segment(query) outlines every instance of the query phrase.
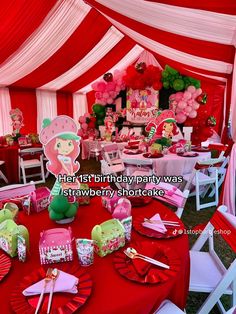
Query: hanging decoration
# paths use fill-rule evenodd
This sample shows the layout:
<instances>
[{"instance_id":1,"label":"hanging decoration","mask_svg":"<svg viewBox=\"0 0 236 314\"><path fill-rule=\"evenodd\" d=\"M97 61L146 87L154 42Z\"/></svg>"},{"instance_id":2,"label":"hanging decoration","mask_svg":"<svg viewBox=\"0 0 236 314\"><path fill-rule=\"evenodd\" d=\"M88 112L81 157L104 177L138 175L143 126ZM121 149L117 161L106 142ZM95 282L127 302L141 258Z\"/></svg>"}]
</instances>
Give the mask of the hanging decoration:
<instances>
[{"instance_id":1,"label":"hanging decoration","mask_svg":"<svg viewBox=\"0 0 236 314\"><path fill-rule=\"evenodd\" d=\"M91 85L92 88L95 92L96 103L101 105L112 104L114 101L117 95L119 94L121 90L125 90L125 85L123 79L124 72L119 70L115 70L113 74L109 72L105 74L104 73L103 79L99 80L95 82Z\"/></svg>"},{"instance_id":2,"label":"hanging decoration","mask_svg":"<svg viewBox=\"0 0 236 314\"><path fill-rule=\"evenodd\" d=\"M197 89L201 87L201 85L200 81L191 77L181 75L178 71L171 67L167 65L166 65L164 70L162 72L162 77L163 87L166 89L172 88L176 91L180 91L186 89L190 86L194 86Z\"/></svg>"},{"instance_id":3,"label":"hanging decoration","mask_svg":"<svg viewBox=\"0 0 236 314\"><path fill-rule=\"evenodd\" d=\"M203 93L197 97L197 101L201 104L206 104L207 102L207 97L208 97L207 93Z\"/></svg>"},{"instance_id":4,"label":"hanging decoration","mask_svg":"<svg viewBox=\"0 0 236 314\"><path fill-rule=\"evenodd\" d=\"M202 92L201 88L196 89L194 86L189 86L186 91L182 92L178 92L175 94L170 95L169 100L169 108L175 112L176 114L176 121L181 124L185 122L188 117L192 119L196 118L197 116L197 110L198 110L200 106L198 102L197 101L197 97L202 94Z\"/></svg>"},{"instance_id":5,"label":"hanging decoration","mask_svg":"<svg viewBox=\"0 0 236 314\"><path fill-rule=\"evenodd\" d=\"M216 118L213 116L209 116L207 120L207 126L216 126Z\"/></svg>"}]
</instances>

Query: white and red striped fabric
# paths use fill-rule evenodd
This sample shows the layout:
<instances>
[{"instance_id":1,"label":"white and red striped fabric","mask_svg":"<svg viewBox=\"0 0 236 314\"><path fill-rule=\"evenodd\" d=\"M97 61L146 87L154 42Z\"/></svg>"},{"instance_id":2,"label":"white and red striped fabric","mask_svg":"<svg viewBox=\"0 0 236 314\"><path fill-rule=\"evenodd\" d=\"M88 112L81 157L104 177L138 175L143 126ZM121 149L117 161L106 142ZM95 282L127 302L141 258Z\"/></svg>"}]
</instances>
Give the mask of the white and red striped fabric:
<instances>
[{"instance_id":1,"label":"white and red striped fabric","mask_svg":"<svg viewBox=\"0 0 236 314\"><path fill-rule=\"evenodd\" d=\"M0 87L0 97L8 109L17 107L26 112L27 107L31 107L31 114L30 118L25 112L25 131L35 131L40 129L40 124L47 110L41 110L39 106L49 106L51 116L58 114L74 114L76 118L87 109L86 101L83 95L91 91L91 83L102 77L103 73L126 67L137 60L145 48L153 53L162 68L167 64L174 67L184 74L192 76L215 85L227 86L227 92L225 108L225 123L231 105L232 121L236 121L236 94L232 91L233 72L236 76L234 64L236 39L236 4L234 0L226 0L222 3L215 0L210 2L202 0L195 2L184 0L176 0L173 6L173 1L167 0L154 1L136 0L128 0L124 1L116 0L51 0L45 1L37 0L33 1L29 0L5 0L1 2L0 15L1 22L0 31ZM0 135L11 129L6 126L0 128ZM233 136L236 141L236 122L233 126ZM39 118L32 123L32 115ZM4 115L0 111L0 118ZM81 99L81 108L78 107ZM4 107L1 103L0 110Z\"/></svg>"}]
</instances>

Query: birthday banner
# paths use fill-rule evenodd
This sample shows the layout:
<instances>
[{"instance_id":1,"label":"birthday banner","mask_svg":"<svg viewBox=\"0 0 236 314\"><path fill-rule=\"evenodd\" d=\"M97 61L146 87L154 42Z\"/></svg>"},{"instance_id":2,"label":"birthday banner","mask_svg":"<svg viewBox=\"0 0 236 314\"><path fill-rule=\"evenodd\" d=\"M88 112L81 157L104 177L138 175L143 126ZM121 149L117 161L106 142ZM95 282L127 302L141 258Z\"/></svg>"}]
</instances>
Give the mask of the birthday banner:
<instances>
[{"instance_id":1,"label":"birthday banner","mask_svg":"<svg viewBox=\"0 0 236 314\"><path fill-rule=\"evenodd\" d=\"M146 124L150 119L151 118L155 117L158 110L159 100L159 92L150 87L151 88L147 87L146 89L142 90L134 90L130 88L127 92L127 121L137 124Z\"/></svg>"}]
</instances>

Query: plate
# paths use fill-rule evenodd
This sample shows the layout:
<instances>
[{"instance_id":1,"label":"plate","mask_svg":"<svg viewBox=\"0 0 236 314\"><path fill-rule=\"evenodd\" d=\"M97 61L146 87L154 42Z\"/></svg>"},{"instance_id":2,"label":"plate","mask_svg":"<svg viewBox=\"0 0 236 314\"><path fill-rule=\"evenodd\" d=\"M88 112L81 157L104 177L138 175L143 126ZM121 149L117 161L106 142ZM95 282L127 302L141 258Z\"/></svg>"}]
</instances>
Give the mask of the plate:
<instances>
[{"instance_id":1,"label":"plate","mask_svg":"<svg viewBox=\"0 0 236 314\"><path fill-rule=\"evenodd\" d=\"M5 254L2 252L0 252L0 281L7 275L11 267L11 261L10 257Z\"/></svg>"},{"instance_id":2,"label":"plate","mask_svg":"<svg viewBox=\"0 0 236 314\"><path fill-rule=\"evenodd\" d=\"M22 147L31 147L33 145L31 144L25 144L21 145L18 146Z\"/></svg>"},{"instance_id":3,"label":"plate","mask_svg":"<svg viewBox=\"0 0 236 314\"><path fill-rule=\"evenodd\" d=\"M135 151L130 150L126 150L122 152L128 155L133 155L142 154L142 151L141 150Z\"/></svg>"},{"instance_id":4,"label":"plate","mask_svg":"<svg viewBox=\"0 0 236 314\"><path fill-rule=\"evenodd\" d=\"M197 152L210 152L210 149L208 148L198 147L194 147L196 148L192 148L192 151Z\"/></svg>"},{"instance_id":5,"label":"plate","mask_svg":"<svg viewBox=\"0 0 236 314\"><path fill-rule=\"evenodd\" d=\"M144 275L140 275L136 270L131 259L125 255L123 251L118 251L120 252L115 253L113 261L115 269L118 271L120 275L132 281L137 282L141 284L159 284L171 279L175 277L180 269L180 260L173 249L169 248L168 246L148 241L143 241L136 245L131 244L128 246L133 247L140 253L139 246L144 244L149 246L155 245L157 254L153 257L160 261L169 265L171 269L165 269L154 265L150 265L150 267Z\"/></svg>"},{"instance_id":6,"label":"plate","mask_svg":"<svg viewBox=\"0 0 236 314\"><path fill-rule=\"evenodd\" d=\"M141 196L135 196L131 197L128 197L128 199L131 203L132 207L141 207L147 205L153 200L152 197L146 196L145 197Z\"/></svg>"},{"instance_id":7,"label":"plate","mask_svg":"<svg viewBox=\"0 0 236 314\"><path fill-rule=\"evenodd\" d=\"M199 154L195 152L196 153L192 152L186 152L182 153L177 153L177 155L182 157L191 158L199 156Z\"/></svg>"},{"instance_id":8,"label":"plate","mask_svg":"<svg viewBox=\"0 0 236 314\"><path fill-rule=\"evenodd\" d=\"M179 223L180 226L174 228L169 226L166 226L167 232L163 234L159 232L148 228L143 226L142 223L144 222L144 218L150 218L155 215L158 211L156 208L153 213L153 214L146 216L148 215L143 214L136 217L133 222L133 226L136 231L142 235L144 235L148 237L162 239L171 238L179 236L183 234L185 228L184 225L181 220L177 219L177 217L174 213L170 212L169 211L164 214L160 214L162 220L166 220L173 221Z\"/></svg>"},{"instance_id":9,"label":"plate","mask_svg":"<svg viewBox=\"0 0 236 314\"><path fill-rule=\"evenodd\" d=\"M140 147L138 145L134 146L131 146L127 145L123 148L131 150L133 149L137 149Z\"/></svg>"},{"instance_id":10,"label":"plate","mask_svg":"<svg viewBox=\"0 0 236 314\"><path fill-rule=\"evenodd\" d=\"M58 314L69 314L73 313L83 306L89 297L91 293L92 289L92 281L89 275L85 271L82 267L75 265L71 265L67 264L67 265L60 266L60 269L73 275L79 278L78 290L78 294L64 293L55 293L53 296L53 300L51 309L51 313ZM46 273L47 268L41 267L22 279L21 283L16 286L12 293L10 302L11 306L15 313L20 314L29 314L34 313L38 303L39 295L35 296L26 297L21 293L24 289L33 284L44 278ZM47 313L48 294L45 294L44 301L40 313Z\"/></svg>"},{"instance_id":11,"label":"plate","mask_svg":"<svg viewBox=\"0 0 236 314\"><path fill-rule=\"evenodd\" d=\"M148 158L154 158L152 159L158 158L162 158L164 155L160 153L156 154L153 154L153 155L150 153L145 153L144 152L143 157Z\"/></svg>"}]
</instances>

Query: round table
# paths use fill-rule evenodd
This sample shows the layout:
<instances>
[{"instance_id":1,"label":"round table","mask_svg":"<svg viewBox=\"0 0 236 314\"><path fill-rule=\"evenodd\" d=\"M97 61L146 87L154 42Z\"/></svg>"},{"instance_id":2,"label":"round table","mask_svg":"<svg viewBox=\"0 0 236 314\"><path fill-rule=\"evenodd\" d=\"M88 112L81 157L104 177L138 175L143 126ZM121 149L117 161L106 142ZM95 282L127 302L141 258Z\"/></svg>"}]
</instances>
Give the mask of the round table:
<instances>
[{"instance_id":1,"label":"round table","mask_svg":"<svg viewBox=\"0 0 236 314\"><path fill-rule=\"evenodd\" d=\"M84 306L80 308L79 313L88 314L94 313L99 314L118 314L122 313L139 314L146 314L153 313L164 299L168 298L181 308L185 307L189 284L189 249L188 238L186 234L181 235L175 238L167 239L151 239L140 235L133 230L132 233L132 240L139 241L145 240L163 243L173 249L180 259L181 266L179 271L176 276L161 284L147 285L132 282L121 276L114 267L113 262L114 253L102 258L95 256L94 264L84 269L91 275L93 283L92 293ZM26 225L29 230L30 236L30 255L25 263L20 263L16 258L12 259L12 267L9 273L0 284L0 293L2 302L0 302L0 313L12 313L11 307L9 301L13 287L25 276L40 266L38 246L40 231L52 228L69 227L67 226L58 225L49 219L47 209L45 211L28 216L21 211L19 215L19 223ZM102 207L100 198L96 197L91 199L90 205L84 205L79 207L76 219L70 224L74 238L90 238L93 226L111 218L110 213ZM132 209L132 214L134 218L138 215L145 213L148 218L148 213L155 207L161 213L170 210L154 199L151 203L146 206ZM69 263L78 265L78 259L75 253L73 262ZM60 270L60 264L51 264L59 268Z\"/></svg>"},{"instance_id":2,"label":"round table","mask_svg":"<svg viewBox=\"0 0 236 314\"><path fill-rule=\"evenodd\" d=\"M197 161L201 161L211 158L211 152L200 152L198 156L194 157L182 157L175 154L169 153L161 158L146 158L141 154L133 155L129 155L122 152L122 159L124 163L129 161L133 161L135 166L135 160L141 160L152 161L152 165L155 175L160 176L180 176L184 175L188 173L192 173L192 171Z\"/></svg>"}]
</instances>

